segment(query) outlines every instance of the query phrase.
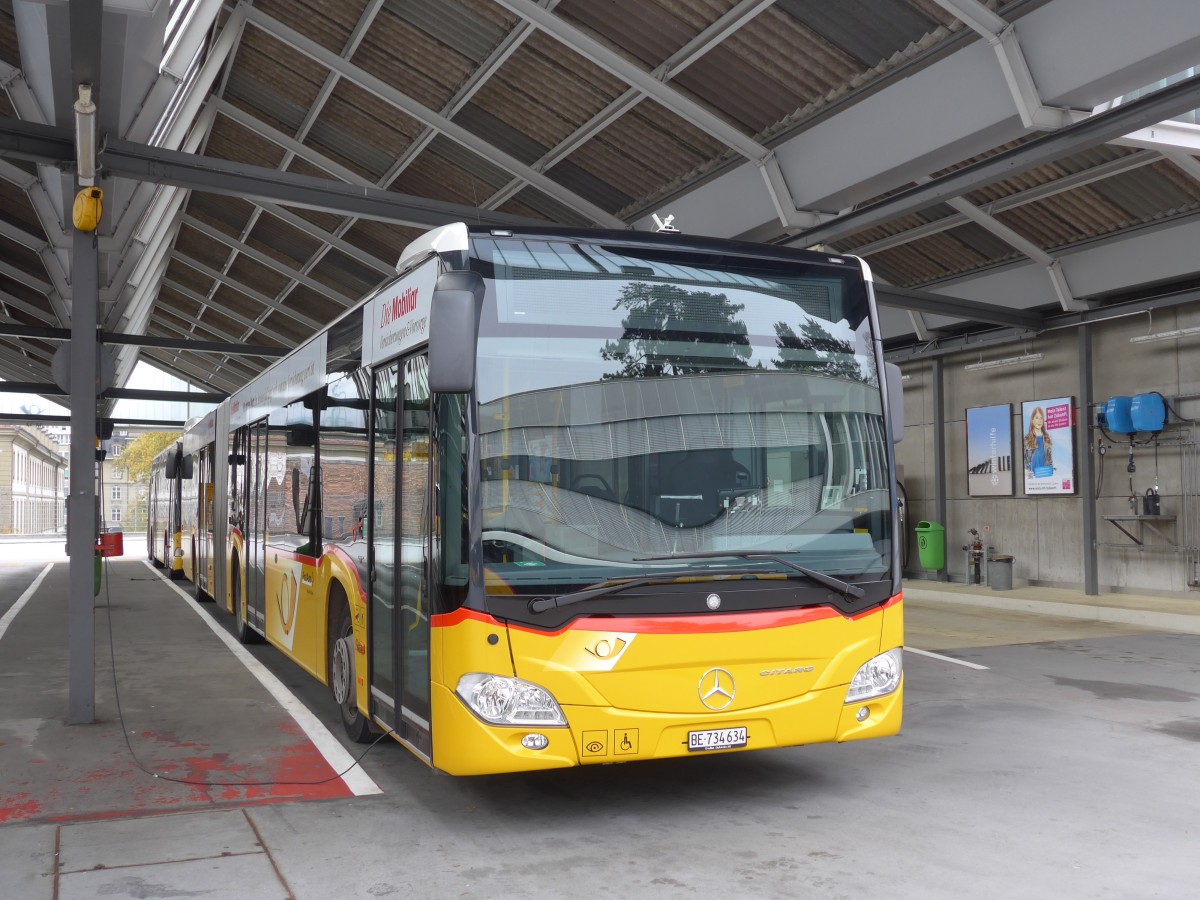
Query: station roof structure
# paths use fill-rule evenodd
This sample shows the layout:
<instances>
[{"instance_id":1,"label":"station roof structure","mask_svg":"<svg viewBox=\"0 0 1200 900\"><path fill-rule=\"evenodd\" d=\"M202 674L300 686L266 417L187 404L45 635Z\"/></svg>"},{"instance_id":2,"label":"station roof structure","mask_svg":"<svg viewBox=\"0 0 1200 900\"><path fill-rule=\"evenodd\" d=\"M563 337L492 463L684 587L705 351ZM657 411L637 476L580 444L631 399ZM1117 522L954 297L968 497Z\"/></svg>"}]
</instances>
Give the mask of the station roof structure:
<instances>
[{"instance_id":1,"label":"station roof structure","mask_svg":"<svg viewBox=\"0 0 1200 900\"><path fill-rule=\"evenodd\" d=\"M541 222L650 230L655 212L689 233L824 248L864 256L879 283L885 339L892 350L989 330L1031 335L1052 321L1155 296L1163 303L1192 301L1200 284L1200 144L1200 19L1191 0L636 0L75 0L3 0L0 17L0 379L33 384L52 381L51 360L72 320L72 204L87 148L75 128L90 115L97 135L95 185L105 193L97 238L101 337L116 352L116 385L123 385L140 357L216 394L230 392L391 276L401 248L424 229L452 221Z\"/></svg>"}]
</instances>

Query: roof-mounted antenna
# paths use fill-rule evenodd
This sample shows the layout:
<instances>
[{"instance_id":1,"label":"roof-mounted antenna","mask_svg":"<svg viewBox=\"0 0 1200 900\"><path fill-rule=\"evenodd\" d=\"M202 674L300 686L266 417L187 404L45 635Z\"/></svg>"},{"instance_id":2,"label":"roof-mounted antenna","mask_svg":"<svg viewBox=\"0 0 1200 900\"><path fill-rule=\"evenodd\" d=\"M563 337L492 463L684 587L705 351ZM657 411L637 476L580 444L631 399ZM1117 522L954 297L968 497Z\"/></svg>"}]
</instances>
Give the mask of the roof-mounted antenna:
<instances>
[{"instance_id":1,"label":"roof-mounted antenna","mask_svg":"<svg viewBox=\"0 0 1200 900\"><path fill-rule=\"evenodd\" d=\"M671 225L674 219L674 215L667 215L665 219L661 219L657 214L651 214L656 226L656 233L679 233L679 230Z\"/></svg>"}]
</instances>

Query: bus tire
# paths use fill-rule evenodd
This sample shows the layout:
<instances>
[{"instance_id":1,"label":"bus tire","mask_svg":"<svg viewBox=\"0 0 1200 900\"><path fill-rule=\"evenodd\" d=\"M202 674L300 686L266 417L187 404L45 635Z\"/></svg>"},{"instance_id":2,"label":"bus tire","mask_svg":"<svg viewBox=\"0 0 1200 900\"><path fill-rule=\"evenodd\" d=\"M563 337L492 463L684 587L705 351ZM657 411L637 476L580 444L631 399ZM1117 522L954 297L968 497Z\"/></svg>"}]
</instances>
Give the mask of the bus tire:
<instances>
[{"instance_id":1,"label":"bus tire","mask_svg":"<svg viewBox=\"0 0 1200 900\"><path fill-rule=\"evenodd\" d=\"M195 597L198 602L211 602L215 599L201 587L201 574L196 553L196 546L193 540L192 547L192 554L194 574L193 580Z\"/></svg>"},{"instance_id":2,"label":"bus tire","mask_svg":"<svg viewBox=\"0 0 1200 900\"><path fill-rule=\"evenodd\" d=\"M232 592L233 612L237 622L236 631L239 642L245 645L261 643L263 638L249 625L244 614L241 601L241 590L239 566L235 558L232 568L231 588Z\"/></svg>"},{"instance_id":3,"label":"bus tire","mask_svg":"<svg viewBox=\"0 0 1200 900\"><path fill-rule=\"evenodd\" d=\"M328 682L335 702L339 708L342 722L348 737L355 743L366 743L372 740L370 723L357 707L354 638L352 622L348 603L340 591L334 590L330 603L335 604L332 620L336 626L329 631L328 664Z\"/></svg>"}]
</instances>

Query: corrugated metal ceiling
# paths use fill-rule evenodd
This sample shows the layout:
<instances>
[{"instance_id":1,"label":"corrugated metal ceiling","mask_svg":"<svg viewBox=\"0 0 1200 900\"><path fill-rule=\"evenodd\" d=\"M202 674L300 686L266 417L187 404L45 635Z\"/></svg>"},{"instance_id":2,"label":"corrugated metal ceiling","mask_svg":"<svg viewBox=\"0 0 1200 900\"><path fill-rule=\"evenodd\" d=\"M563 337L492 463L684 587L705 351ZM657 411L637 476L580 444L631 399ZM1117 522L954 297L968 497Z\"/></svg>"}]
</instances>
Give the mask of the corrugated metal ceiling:
<instances>
[{"instance_id":1,"label":"corrugated metal ceiling","mask_svg":"<svg viewBox=\"0 0 1200 900\"><path fill-rule=\"evenodd\" d=\"M631 84L586 52L527 24L504 5L488 0L258 0L207 102L217 106L202 152L214 158L324 179L335 173L401 194L573 225L589 225L588 204L629 223L680 190L716 176L744 159L721 136L654 98L630 96ZM977 37L935 0L778 0L754 5L720 0L544 0L554 17L611 49L628 64L653 73L679 97L712 111L741 135L770 147ZM242 198L194 192L187 199L148 331L160 335L190 334L216 341L298 342L385 278L400 249L423 228L293 207L286 221ZM1017 174L966 194L967 201L1047 254L1200 209L1200 181L1160 156L1121 170L1120 163L1147 152L1105 144ZM1024 258L1000 233L941 203L835 240L836 250L864 253L880 278L915 289ZM27 186L13 183L17 172L34 172L32 165L5 161L10 177L0 182L0 223L38 234L41 223ZM38 318L20 305L45 307L47 298L22 280L0 273L0 309L11 323L31 324ZM46 264L35 250L2 237L6 264L45 282ZM0 8L0 61L16 69L22 62L13 12ZM269 362L265 358L230 358L216 365L227 386ZM1037 136L1032 133L957 162L932 177L973 165ZM505 153L561 188L554 197L503 162ZM288 42L288 28L341 59L317 61ZM986 6L1013 17L1039 7L1038 0ZM441 115L465 131L465 140L430 129ZM708 39L706 29L744 12L736 28ZM401 93L426 111L403 112L387 92ZM1102 179L1079 183L1097 167L1118 167ZM17 116L9 97L0 93L0 115Z\"/></svg>"}]
</instances>

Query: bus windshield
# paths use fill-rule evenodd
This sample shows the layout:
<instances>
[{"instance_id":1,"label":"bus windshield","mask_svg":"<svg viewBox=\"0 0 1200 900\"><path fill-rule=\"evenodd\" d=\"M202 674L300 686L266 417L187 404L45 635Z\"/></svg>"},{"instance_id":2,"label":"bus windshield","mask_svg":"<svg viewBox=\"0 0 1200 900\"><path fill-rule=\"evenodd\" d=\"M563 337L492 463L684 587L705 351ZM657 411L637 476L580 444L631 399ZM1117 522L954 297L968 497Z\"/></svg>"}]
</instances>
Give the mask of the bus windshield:
<instances>
[{"instance_id":1,"label":"bus windshield","mask_svg":"<svg viewBox=\"0 0 1200 900\"><path fill-rule=\"evenodd\" d=\"M890 476L882 404L863 273L853 260L792 260L562 240L476 239L473 251L488 288L480 329L477 378L484 561L489 592L535 594L649 574L722 569L779 571L779 562L715 555L761 553L849 581L884 577L891 560Z\"/></svg>"}]
</instances>

